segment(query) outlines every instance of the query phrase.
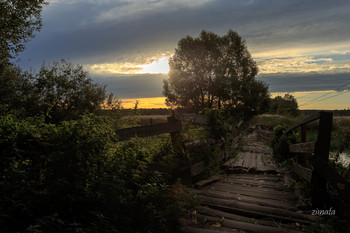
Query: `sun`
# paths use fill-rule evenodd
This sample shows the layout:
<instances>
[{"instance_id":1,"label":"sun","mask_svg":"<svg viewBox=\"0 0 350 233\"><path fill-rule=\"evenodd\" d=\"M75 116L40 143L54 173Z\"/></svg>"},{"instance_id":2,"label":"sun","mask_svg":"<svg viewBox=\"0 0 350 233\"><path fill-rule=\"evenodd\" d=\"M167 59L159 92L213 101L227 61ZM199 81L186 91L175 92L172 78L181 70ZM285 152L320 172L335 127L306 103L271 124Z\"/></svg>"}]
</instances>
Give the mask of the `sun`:
<instances>
[{"instance_id":1,"label":"sun","mask_svg":"<svg viewBox=\"0 0 350 233\"><path fill-rule=\"evenodd\" d=\"M152 74L166 74L169 72L168 57L163 57L155 61L151 62L153 63L142 65L141 65L136 66L140 68L143 69L135 73L142 74L147 74L145 73Z\"/></svg>"}]
</instances>

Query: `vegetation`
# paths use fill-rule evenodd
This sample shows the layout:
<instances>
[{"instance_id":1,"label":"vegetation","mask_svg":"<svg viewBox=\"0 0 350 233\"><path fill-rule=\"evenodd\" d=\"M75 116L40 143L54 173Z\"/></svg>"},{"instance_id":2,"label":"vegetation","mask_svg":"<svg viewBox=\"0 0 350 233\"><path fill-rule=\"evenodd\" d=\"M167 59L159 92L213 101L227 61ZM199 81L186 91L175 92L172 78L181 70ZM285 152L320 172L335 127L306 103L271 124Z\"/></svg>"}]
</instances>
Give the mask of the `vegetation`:
<instances>
[{"instance_id":1,"label":"vegetation","mask_svg":"<svg viewBox=\"0 0 350 233\"><path fill-rule=\"evenodd\" d=\"M101 107L106 98L105 86L93 82L86 71L79 65L75 66L64 60L60 62L56 62L51 66L43 65L38 73L34 74L26 72L24 74L18 67L7 67L1 75L2 85L0 88L1 92L0 109L4 110L9 109L22 111L24 115L31 116L41 114L45 115L47 122L57 123L64 120L75 119L80 115L93 112Z\"/></svg>"},{"instance_id":2,"label":"vegetation","mask_svg":"<svg viewBox=\"0 0 350 233\"><path fill-rule=\"evenodd\" d=\"M237 32L230 30L227 34L221 37L211 32L202 31L198 38L193 38L188 36L180 40L174 56L169 60L169 80L164 80L164 84L163 93L166 98L166 103L168 106L179 107L197 112L206 109L226 109L230 114L238 117L247 119L259 113L266 111L268 106L268 86L262 82L255 80L258 70L256 64L252 58L244 42Z\"/></svg>"},{"instance_id":3,"label":"vegetation","mask_svg":"<svg viewBox=\"0 0 350 233\"><path fill-rule=\"evenodd\" d=\"M92 115L86 115L78 120L64 121L57 125L45 123L43 118L31 118L21 119L13 114L6 114L0 118L0 122L1 174L0 190L2 194L0 201L1 208L0 227L0 232L171 232L176 230L177 219L181 211L178 198L182 197L171 194L169 187L174 180L169 169L171 160L160 159L172 155L172 148L170 140L152 140L152 144L145 140L137 139L122 143L115 143L116 137L108 119Z\"/></svg>"},{"instance_id":4,"label":"vegetation","mask_svg":"<svg viewBox=\"0 0 350 233\"><path fill-rule=\"evenodd\" d=\"M23 51L25 47L24 44L34 37L36 31L40 30L42 25L41 14L42 8L45 3L44 0L33 0L29 1L17 0L0 0L0 23L1 27L0 36L0 72L9 64L11 59L15 58L19 53Z\"/></svg>"},{"instance_id":5,"label":"vegetation","mask_svg":"<svg viewBox=\"0 0 350 233\"><path fill-rule=\"evenodd\" d=\"M286 115L294 117L295 117L301 114L298 108L298 104L296 100L293 96L289 94L285 94L285 97L277 96L270 101L270 106L269 113L274 114L282 115Z\"/></svg>"}]
</instances>

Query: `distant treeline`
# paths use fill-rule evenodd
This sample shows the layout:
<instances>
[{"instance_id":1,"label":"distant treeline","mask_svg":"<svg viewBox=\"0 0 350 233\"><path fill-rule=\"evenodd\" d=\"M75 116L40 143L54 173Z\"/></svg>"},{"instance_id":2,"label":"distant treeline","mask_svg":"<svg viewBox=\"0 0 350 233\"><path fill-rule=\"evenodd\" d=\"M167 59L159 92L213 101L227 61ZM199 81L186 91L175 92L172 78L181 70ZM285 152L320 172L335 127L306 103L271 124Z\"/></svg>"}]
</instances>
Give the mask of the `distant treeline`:
<instances>
[{"instance_id":1,"label":"distant treeline","mask_svg":"<svg viewBox=\"0 0 350 233\"><path fill-rule=\"evenodd\" d=\"M350 109L344 109L342 110L332 110L332 111L335 117L336 116L350 116ZM319 110L301 110L304 115L311 115L315 113L321 111Z\"/></svg>"}]
</instances>

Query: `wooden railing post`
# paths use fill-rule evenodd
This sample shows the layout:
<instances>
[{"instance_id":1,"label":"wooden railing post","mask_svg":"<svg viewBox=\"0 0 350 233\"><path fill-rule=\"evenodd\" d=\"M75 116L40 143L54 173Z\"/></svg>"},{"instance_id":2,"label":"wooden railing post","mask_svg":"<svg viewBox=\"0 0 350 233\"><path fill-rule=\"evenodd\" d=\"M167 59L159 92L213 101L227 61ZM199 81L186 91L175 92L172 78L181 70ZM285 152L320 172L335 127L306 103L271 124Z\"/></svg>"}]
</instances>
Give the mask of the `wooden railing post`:
<instances>
[{"instance_id":1,"label":"wooden railing post","mask_svg":"<svg viewBox=\"0 0 350 233\"><path fill-rule=\"evenodd\" d=\"M316 155L315 161L320 160L319 163L327 163L328 165L329 158L330 142L331 138L332 124L333 114L330 112L320 112L318 137L315 148L315 157ZM312 173L312 177L311 182L312 188L311 199L313 207L322 208L325 202L326 196L326 179L321 175L323 171L318 168L317 164L315 164L314 169Z\"/></svg>"},{"instance_id":2,"label":"wooden railing post","mask_svg":"<svg viewBox=\"0 0 350 233\"><path fill-rule=\"evenodd\" d=\"M174 132L170 133L171 139L172 144L176 147L175 148L179 147L179 141L180 131L176 132ZM176 119L174 113L174 109L171 116L167 118L169 124L170 123L179 122L181 126L181 121L180 121Z\"/></svg>"}]
</instances>

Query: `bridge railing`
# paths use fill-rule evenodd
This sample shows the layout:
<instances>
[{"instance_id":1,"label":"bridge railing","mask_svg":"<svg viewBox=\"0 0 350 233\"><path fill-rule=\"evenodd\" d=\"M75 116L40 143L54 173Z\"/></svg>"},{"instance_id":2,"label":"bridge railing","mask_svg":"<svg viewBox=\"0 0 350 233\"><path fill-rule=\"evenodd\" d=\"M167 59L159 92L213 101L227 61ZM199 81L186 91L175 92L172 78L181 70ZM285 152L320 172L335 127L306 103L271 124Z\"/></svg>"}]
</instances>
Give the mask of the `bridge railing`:
<instances>
[{"instance_id":1,"label":"bridge railing","mask_svg":"<svg viewBox=\"0 0 350 233\"><path fill-rule=\"evenodd\" d=\"M133 137L147 137L161 134L170 133L171 139L174 145L176 146L177 141L179 133L182 129L182 121L186 122L190 122L201 125L210 125L210 118L206 116L192 113L182 113L177 111L173 111L171 116L168 117L166 123L152 124L143 126L121 129L117 130L116 133L119 137L119 141L123 141L128 140ZM192 165L190 169L190 176L193 177L198 175L208 168L227 158L229 155L225 151L216 158L208 163L201 161L197 163ZM183 149L188 149L198 147L207 144L214 145L212 144L217 144L221 145L226 140L209 138L207 139L194 140L182 142Z\"/></svg>"},{"instance_id":2,"label":"bridge railing","mask_svg":"<svg viewBox=\"0 0 350 233\"><path fill-rule=\"evenodd\" d=\"M321 111L304 119L292 126L286 130L287 134L300 127L300 143L290 145L289 149L290 153L300 153L304 154L308 153L313 155L309 161L312 165L313 169L306 168L295 162L294 161L293 168L294 172L311 183L312 188L311 193L311 202L314 207L322 207L325 202L326 194L327 180L331 179L334 173L329 165L329 154L333 117L333 113L329 112ZM307 129L306 125L319 119L317 138L317 142L307 142Z\"/></svg>"}]
</instances>

